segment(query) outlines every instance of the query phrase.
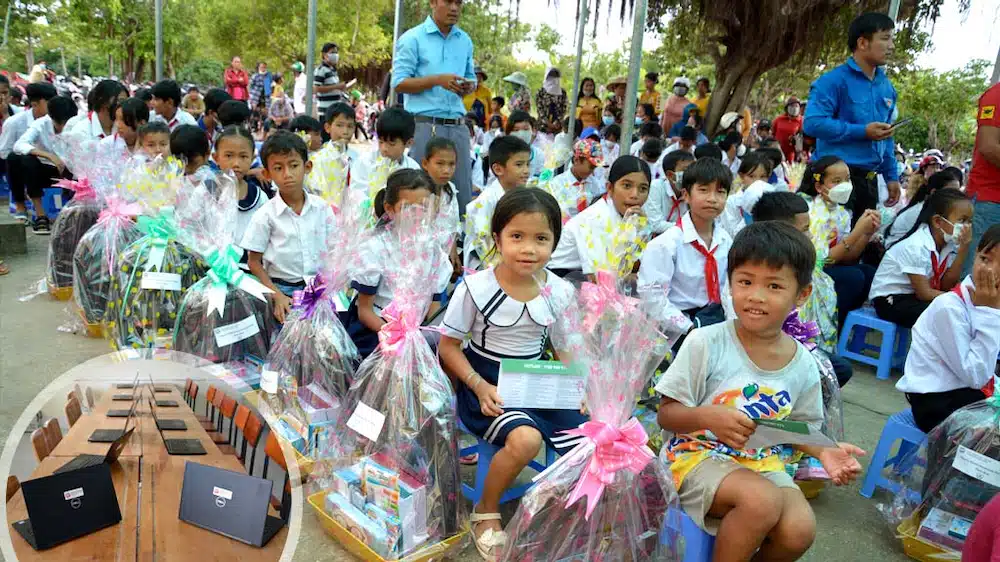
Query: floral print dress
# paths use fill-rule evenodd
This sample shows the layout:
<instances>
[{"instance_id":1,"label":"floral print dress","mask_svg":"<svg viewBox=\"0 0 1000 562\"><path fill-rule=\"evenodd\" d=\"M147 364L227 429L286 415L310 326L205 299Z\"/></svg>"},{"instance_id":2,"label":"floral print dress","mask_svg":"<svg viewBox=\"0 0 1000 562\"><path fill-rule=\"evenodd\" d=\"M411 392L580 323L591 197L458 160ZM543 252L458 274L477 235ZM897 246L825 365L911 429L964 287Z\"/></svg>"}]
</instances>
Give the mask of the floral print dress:
<instances>
[{"instance_id":1,"label":"floral print dress","mask_svg":"<svg viewBox=\"0 0 1000 562\"><path fill-rule=\"evenodd\" d=\"M816 196L810 202L810 226L809 235L815 247L817 256L816 267L813 276L813 292L800 310L800 318L806 322L813 321L819 326L820 334L817 343L818 347L828 353L835 353L837 344L838 330L837 296L832 278L823 270L828 264L829 250L849 234L851 215L844 207L824 201L821 196Z\"/></svg>"}]
</instances>

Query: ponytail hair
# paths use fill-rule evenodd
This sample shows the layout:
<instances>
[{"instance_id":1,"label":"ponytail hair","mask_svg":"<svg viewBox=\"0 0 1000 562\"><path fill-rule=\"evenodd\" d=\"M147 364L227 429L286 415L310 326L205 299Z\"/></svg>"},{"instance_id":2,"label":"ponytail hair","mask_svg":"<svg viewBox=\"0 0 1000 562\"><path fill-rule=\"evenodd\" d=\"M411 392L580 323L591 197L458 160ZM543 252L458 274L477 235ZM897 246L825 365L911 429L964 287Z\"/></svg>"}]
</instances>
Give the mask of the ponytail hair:
<instances>
[{"instance_id":1,"label":"ponytail hair","mask_svg":"<svg viewBox=\"0 0 1000 562\"><path fill-rule=\"evenodd\" d=\"M918 187L905 208L897 214L897 217L919 203L924 202L927 198L938 190L944 187L950 182L956 179L954 173L946 170L942 170L934 174L928 179L923 179L923 176L917 176L910 179L911 183L915 181L919 183ZM888 228L886 232L887 237L891 234L895 220Z\"/></svg>"},{"instance_id":2,"label":"ponytail hair","mask_svg":"<svg viewBox=\"0 0 1000 562\"><path fill-rule=\"evenodd\" d=\"M389 176L385 187L376 194L374 202L374 211L377 218L382 219L385 212L385 205L393 206L398 203L401 192L406 191L423 189L434 194L433 182L426 172L420 169L398 169Z\"/></svg>"},{"instance_id":3,"label":"ponytail hair","mask_svg":"<svg viewBox=\"0 0 1000 562\"><path fill-rule=\"evenodd\" d=\"M830 155L808 163L804 172L801 185L798 192L802 194L814 197L818 195L816 184L823 181L826 175L826 169L844 160L836 156Z\"/></svg>"},{"instance_id":4,"label":"ponytail hair","mask_svg":"<svg viewBox=\"0 0 1000 562\"><path fill-rule=\"evenodd\" d=\"M949 214L954 206L962 201L971 201L965 194L958 190L950 189L939 189L928 198L921 211L914 226L895 244L898 244L915 233L922 225L929 225L933 217L938 215L945 217Z\"/></svg>"}]
</instances>

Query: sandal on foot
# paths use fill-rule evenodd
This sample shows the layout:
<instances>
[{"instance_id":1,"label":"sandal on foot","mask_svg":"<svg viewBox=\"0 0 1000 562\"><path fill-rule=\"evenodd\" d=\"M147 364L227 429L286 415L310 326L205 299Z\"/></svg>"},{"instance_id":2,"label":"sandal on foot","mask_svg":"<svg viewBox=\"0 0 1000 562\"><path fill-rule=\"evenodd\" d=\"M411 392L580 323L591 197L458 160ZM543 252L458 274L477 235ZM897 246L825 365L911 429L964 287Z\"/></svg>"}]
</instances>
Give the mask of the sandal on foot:
<instances>
[{"instance_id":1,"label":"sandal on foot","mask_svg":"<svg viewBox=\"0 0 1000 562\"><path fill-rule=\"evenodd\" d=\"M477 550L483 559L489 562L497 560L493 553L494 548L503 546L506 542L507 536L504 531L499 531L489 528L482 533L482 535L477 536L474 528L472 531L474 542ZM490 521L494 520L501 521L503 517L498 513L480 513L473 511L470 515L470 521L474 524L478 522Z\"/></svg>"},{"instance_id":2,"label":"sandal on foot","mask_svg":"<svg viewBox=\"0 0 1000 562\"><path fill-rule=\"evenodd\" d=\"M478 463L479 457L478 453L473 453L468 455L462 456L458 459L461 465L477 465Z\"/></svg>"}]
</instances>

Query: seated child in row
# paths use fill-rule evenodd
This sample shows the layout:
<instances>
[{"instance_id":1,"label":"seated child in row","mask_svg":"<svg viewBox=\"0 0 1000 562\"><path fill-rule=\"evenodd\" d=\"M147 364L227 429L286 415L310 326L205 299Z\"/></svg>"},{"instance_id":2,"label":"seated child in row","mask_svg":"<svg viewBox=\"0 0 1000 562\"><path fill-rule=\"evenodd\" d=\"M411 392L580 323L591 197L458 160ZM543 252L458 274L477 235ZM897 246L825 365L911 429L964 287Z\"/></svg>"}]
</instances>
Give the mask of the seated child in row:
<instances>
[{"instance_id":1,"label":"seated child in row","mask_svg":"<svg viewBox=\"0 0 1000 562\"><path fill-rule=\"evenodd\" d=\"M661 161L664 177L651 183L649 196L645 208L651 230L656 235L663 233L670 227L675 225L688 210L688 206L684 199L682 187L683 174L690 165L695 162L695 157L688 151L674 151L665 155Z\"/></svg>"},{"instance_id":2,"label":"seated child in row","mask_svg":"<svg viewBox=\"0 0 1000 562\"><path fill-rule=\"evenodd\" d=\"M466 268L478 269L490 256L494 247L494 241L490 230L494 210L499 199L507 192L517 188L524 187L530 176L531 147L520 136L506 135L493 141L490 148L489 159L491 170L495 178L477 198L469 203L465 225L466 232L463 248L463 263Z\"/></svg>"},{"instance_id":3,"label":"seated child in row","mask_svg":"<svg viewBox=\"0 0 1000 562\"><path fill-rule=\"evenodd\" d=\"M115 131L113 135L107 136L99 141L99 150L106 154L110 150L118 154L122 154L126 157L134 153L137 147L138 129L147 123L150 115L148 107L140 98L129 98L123 101L114 104Z\"/></svg>"},{"instance_id":4,"label":"seated child in row","mask_svg":"<svg viewBox=\"0 0 1000 562\"><path fill-rule=\"evenodd\" d=\"M255 144L252 135L246 128L232 125L223 129L216 138L213 159L223 173L231 173L235 177L238 202L238 214L236 219L235 240L242 241L255 213L267 203L269 198L254 177L248 176L248 172L254 157ZM247 262L248 256L244 255L241 259L241 265Z\"/></svg>"},{"instance_id":5,"label":"seated child in row","mask_svg":"<svg viewBox=\"0 0 1000 562\"><path fill-rule=\"evenodd\" d=\"M625 220L630 215L644 216L643 205L648 197L651 178L648 165L638 158L631 156L622 156L612 166L608 176L607 193L567 223L548 265L549 269L562 278L569 276L575 279L585 276L592 281L598 269L607 268L617 271L619 266L617 262L624 256L612 255L615 238L623 235L635 237L643 232L629 232L622 227Z\"/></svg>"},{"instance_id":6,"label":"seated child in row","mask_svg":"<svg viewBox=\"0 0 1000 562\"><path fill-rule=\"evenodd\" d=\"M436 202L438 206L439 220L449 225L446 238L447 242L445 250L448 255L455 271L460 274L462 262L457 253L457 241L462 232L462 227L457 198L457 191L453 181L457 163L457 147L453 141L445 137L432 137L426 145L422 162L422 167L432 181L432 193L437 197Z\"/></svg>"},{"instance_id":7,"label":"seated child in row","mask_svg":"<svg viewBox=\"0 0 1000 562\"><path fill-rule=\"evenodd\" d=\"M347 155L349 162L354 162L359 156L356 150L350 147L349 143L353 138L356 127L356 117L354 109L348 104L343 102L333 103L327 110L323 126L323 130L330 139L327 144L336 149L340 152Z\"/></svg>"},{"instance_id":8,"label":"seated child in row","mask_svg":"<svg viewBox=\"0 0 1000 562\"><path fill-rule=\"evenodd\" d=\"M656 181L664 178L661 160L664 155L664 145L662 140L655 138L645 142L639 152L638 156L649 165L651 171L652 181Z\"/></svg>"},{"instance_id":9,"label":"seated child in row","mask_svg":"<svg viewBox=\"0 0 1000 562\"><path fill-rule=\"evenodd\" d=\"M323 142L322 138L323 127L317 119L307 115L299 115L292 119L288 128L292 132L301 135L307 136L307 145L310 155L321 149Z\"/></svg>"},{"instance_id":10,"label":"seated child in row","mask_svg":"<svg viewBox=\"0 0 1000 562\"><path fill-rule=\"evenodd\" d=\"M530 170L529 177L538 177L544 169L545 163L545 157L543 152L537 145L536 141L537 137L537 127L535 119L528 113L521 111L513 111L508 118L504 135L518 137L530 146ZM492 171L492 159L490 165Z\"/></svg>"},{"instance_id":11,"label":"seated child in row","mask_svg":"<svg viewBox=\"0 0 1000 562\"><path fill-rule=\"evenodd\" d=\"M1000 348L1000 225L992 225L980 240L975 256L971 275L953 289L932 301L913 327L911 344L904 368L904 375L895 387L904 392L912 407L914 419L921 430L928 433L956 410L985 398L982 389L993 379Z\"/></svg>"},{"instance_id":12,"label":"seated child in row","mask_svg":"<svg viewBox=\"0 0 1000 562\"><path fill-rule=\"evenodd\" d=\"M405 205L422 205L435 191L430 177L423 171L404 168L393 172L387 180L386 187L378 192L375 199L375 213L378 219L375 236L360 248L363 264L351 279L351 285L358 293L348 312L347 331L357 347L362 359L368 357L378 346L378 332L385 323L381 314L393 299L393 289L386 280L387 256L399 252L398 241L392 231L395 225L393 219ZM446 290L452 275L452 268L448 260L442 260L429 316L439 309L440 294Z\"/></svg>"},{"instance_id":13,"label":"seated child in row","mask_svg":"<svg viewBox=\"0 0 1000 562\"><path fill-rule=\"evenodd\" d=\"M264 143L261 153L265 180L277 185L278 195L265 203L254 215L240 245L249 252L248 262L251 273L263 284L274 292L274 316L282 324L291 309L291 295L306 286L306 279L319 271L321 258L325 251L333 217L331 208L321 198L304 192L304 180L311 168L306 143L297 134L279 130Z\"/></svg>"},{"instance_id":14,"label":"seated child in row","mask_svg":"<svg viewBox=\"0 0 1000 562\"><path fill-rule=\"evenodd\" d=\"M210 144L203 131L196 125L179 125L170 133L170 150L172 155L180 159L184 165L184 174L191 182L205 182L211 191L215 191L215 173L208 164L211 154Z\"/></svg>"},{"instance_id":15,"label":"seated child in row","mask_svg":"<svg viewBox=\"0 0 1000 562\"><path fill-rule=\"evenodd\" d=\"M384 187L389 174L401 168L420 170L420 165L406 154L407 149L412 146L415 132L415 120L413 115L398 107L393 107L382 112L377 121L376 128L378 139L378 150L368 152L353 161L350 170L350 189L366 192L371 198Z\"/></svg>"},{"instance_id":16,"label":"seated child in row","mask_svg":"<svg viewBox=\"0 0 1000 562\"><path fill-rule=\"evenodd\" d=\"M142 152L149 158L152 159L159 157L165 158L171 155L170 148L170 130L164 122L160 121L152 121L140 126L137 133L137 143Z\"/></svg>"},{"instance_id":17,"label":"seated child in row","mask_svg":"<svg viewBox=\"0 0 1000 562\"><path fill-rule=\"evenodd\" d=\"M853 189L847 164L835 156L826 156L807 165L799 192L810 198L810 233L819 261L825 264L824 270L834 281L837 298L838 328L842 326L849 312L861 307L866 300L875 272L872 266L858 261L880 226L880 214L874 210L866 210L852 228L852 214L846 207Z\"/></svg>"},{"instance_id":18,"label":"seated child in row","mask_svg":"<svg viewBox=\"0 0 1000 562\"><path fill-rule=\"evenodd\" d=\"M816 342L817 346L826 353L830 360L837 377L839 385L843 387L850 379L853 373L853 368L850 362L835 355L836 351L838 330L837 323L836 297L833 280L823 271L822 264L814 269L812 280L812 290L809 296L798 310L799 318L805 322L816 322L820 335ZM790 224L808 237L810 227L809 206L805 198L785 190L764 194L753 208L752 218L754 222L779 221Z\"/></svg>"},{"instance_id":19,"label":"seated child in row","mask_svg":"<svg viewBox=\"0 0 1000 562\"><path fill-rule=\"evenodd\" d=\"M773 191L775 187L766 182L772 171L770 158L758 151L754 151L747 154L740 162L737 175L739 185L733 189L726 201L726 208L720 220L721 224L731 236L735 236L746 224L746 219L750 216L755 205L763 194Z\"/></svg>"},{"instance_id":20,"label":"seated child in row","mask_svg":"<svg viewBox=\"0 0 1000 562\"><path fill-rule=\"evenodd\" d=\"M716 536L713 559L718 562L757 560L797 560L810 548L815 536L816 519L805 497L785 469L780 445L747 450L747 445L757 426L756 419L794 420L807 423L817 432L824 421L822 387L818 365L806 347L781 330L786 316L808 297L816 256L810 240L791 225L776 221L751 224L737 235L726 265L737 318L692 331L655 389L661 396L657 422L666 431L660 456L672 472L682 508L695 523ZM860 474L861 466L855 457L865 452L847 443L831 448L796 445L798 450L819 460L835 484L844 485Z\"/></svg>"},{"instance_id":21,"label":"seated child in row","mask_svg":"<svg viewBox=\"0 0 1000 562\"><path fill-rule=\"evenodd\" d=\"M719 273L725 271L729 252L733 242L728 233L715 222L722 212L733 180L729 169L719 160L710 157L697 159L684 173L681 186L690 210L675 225L649 243L642 255L638 278L638 288L640 295L666 292L661 323L676 322L675 327L666 329L685 334L694 328L721 322L726 318L721 300L728 290L726 276Z\"/></svg>"},{"instance_id":22,"label":"seated child in row","mask_svg":"<svg viewBox=\"0 0 1000 562\"><path fill-rule=\"evenodd\" d=\"M594 175L595 170L604 164L603 153L600 143L589 139L576 141L573 151L572 162L566 171L553 178L548 184L546 188L558 201L565 217L572 218L587 208L591 201L603 195L605 191L605 186L598 183Z\"/></svg>"},{"instance_id":23,"label":"seated child in row","mask_svg":"<svg viewBox=\"0 0 1000 562\"><path fill-rule=\"evenodd\" d=\"M661 125L654 121L644 123L640 126L638 131L639 139L631 144L629 150L629 155L636 156L640 156L643 148L648 141L653 140L662 140L663 136L663 130Z\"/></svg>"},{"instance_id":24,"label":"seated child in row","mask_svg":"<svg viewBox=\"0 0 1000 562\"><path fill-rule=\"evenodd\" d=\"M502 358L540 359L545 349L548 329L572 301L574 292L572 286L544 268L560 239L561 213L557 202L551 195L536 187L508 191L498 202L491 223L491 235L496 241L496 251L500 257L497 265L467 276L456 289L443 319L439 355L442 365L456 387L458 416L471 432L500 448L493 457L479 502L475 505L471 517L475 547L484 558L495 560L505 540L499 509L500 497L526 465L537 455L543 441L563 455L584 439L562 433L587 421L587 417L576 410L546 410L505 408L496 388Z\"/></svg>"},{"instance_id":25,"label":"seated child in row","mask_svg":"<svg viewBox=\"0 0 1000 562\"><path fill-rule=\"evenodd\" d=\"M950 290L959 282L971 237L972 201L959 190L941 189L928 198L913 228L898 242L887 251L874 277L869 296L879 317L910 329L934 299Z\"/></svg>"},{"instance_id":26,"label":"seated child in row","mask_svg":"<svg viewBox=\"0 0 1000 562\"><path fill-rule=\"evenodd\" d=\"M941 188L960 190L961 186L958 178L949 171L941 171L934 174L918 188L905 208L897 214L895 218L885 231L885 244L887 248L894 245L914 226L927 198Z\"/></svg>"}]
</instances>

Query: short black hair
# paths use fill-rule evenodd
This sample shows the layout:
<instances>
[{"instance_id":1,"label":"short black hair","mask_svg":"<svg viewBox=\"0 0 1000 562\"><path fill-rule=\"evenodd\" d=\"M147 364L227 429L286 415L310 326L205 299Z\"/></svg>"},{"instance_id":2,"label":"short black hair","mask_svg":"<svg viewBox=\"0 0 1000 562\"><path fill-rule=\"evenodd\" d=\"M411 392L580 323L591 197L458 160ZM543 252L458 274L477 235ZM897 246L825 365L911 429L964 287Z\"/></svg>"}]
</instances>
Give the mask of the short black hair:
<instances>
[{"instance_id":1,"label":"short black hair","mask_svg":"<svg viewBox=\"0 0 1000 562\"><path fill-rule=\"evenodd\" d=\"M126 91L124 86L119 82L115 80L106 79L98 82L88 95L88 106L90 110L97 111L106 108L111 109L120 93Z\"/></svg>"},{"instance_id":2,"label":"short black hair","mask_svg":"<svg viewBox=\"0 0 1000 562\"><path fill-rule=\"evenodd\" d=\"M611 124L604 128L602 133L602 137L606 139L608 136L612 136L617 140L615 141L620 141L622 132L621 131L621 127L617 124Z\"/></svg>"},{"instance_id":3,"label":"short black hair","mask_svg":"<svg viewBox=\"0 0 1000 562\"><path fill-rule=\"evenodd\" d=\"M684 126L681 131L680 140L685 141L697 141L697 137L698 133L694 127L688 126Z\"/></svg>"},{"instance_id":4,"label":"short black hair","mask_svg":"<svg viewBox=\"0 0 1000 562\"><path fill-rule=\"evenodd\" d=\"M170 100L174 102L175 106L179 106L181 102L181 90L176 81L167 79L157 82L151 89L152 98L166 100Z\"/></svg>"},{"instance_id":5,"label":"short black hair","mask_svg":"<svg viewBox=\"0 0 1000 562\"><path fill-rule=\"evenodd\" d=\"M414 138L415 130L415 120L412 114L398 107L392 107L382 112L377 121L376 126L376 132L380 140L392 141L399 140L403 142L408 142Z\"/></svg>"},{"instance_id":6,"label":"short black hair","mask_svg":"<svg viewBox=\"0 0 1000 562\"><path fill-rule=\"evenodd\" d=\"M965 184L965 178L964 174L961 169L954 166L949 166L942 169L939 173L943 172L949 174L953 178L958 181L960 185Z\"/></svg>"},{"instance_id":7,"label":"short black hair","mask_svg":"<svg viewBox=\"0 0 1000 562\"><path fill-rule=\"evenodd\" d=\"M29 103L45 100L50 100L58 95L55 86L46 82L39 82L35 83L30 83L26 86L25 93Z\"/></svg>"},{"instance_id":8,"label":"short black hair","mask_svg":"<svg viewBox=\"0 0 1000 562\"><path fill-rule=\"evenodd\" d=\"M640 150L641 153L647 161L657 161L663 153L664 147L662 140L658 138L650 138L644 142Z\"/></svg>"},{"instance_id":9,"label":"short black hair","mask_svg":"<svg viewBox=\"0 0 1000 562\"><path fill-rule=\"evenodd\" d=\"M137 131L137 138L141 140L147 135L152 134L163 134L170 135L170 130L166 123L159 121L151 121L139 127Z\"/></svg>"},{"instance_id":10,"label":"short black hair","mask_svg":"<svg viewBox=\"0 0 1000 562\"><path fill-rule=\"evenodd\" d=\"M856 50L859 39L864 38L870 40L875 33L893 30L895 25L893 19L886 14L875 12L868 12L860 15L852 21L849 27L847 44L849 49L852 53Z\"/></svg>"},{"instance_id":11,"label":"short black hair","mask_svg":"<svg viewBox=\"0 0 1000 562\"><path fill-rule=\"evenodd\" d=\"M223 127L227 127L231 125L241 125L245 126L251 115L250 110L246 103L241 101L231 99L224 102L220 105L217 113L220 123Z\"/></svg>"},{"instance_id":12,"label":"short black hair","mask_svg":"<svg viewBox=\"0 0 1000 562\"><path fill-rule=\"evenodd\" d=\"M308 152L308 148L304 140L296 134L289 131L279 130L266 140L261 150L261 161L265 168L268 169L268 161L270 156L275 155L282 155L294 153L298 154L304 163L309 161Z\"/></svg>"},{"instance_id":13,"label":"short black hair","mask_svg":"<svg viewBox=\"0 0 1000 562\"><path fill-rule=\"evenodd\" d=\"M321 51L322 54L325 54L331 50L336 48L339 49L338 45L336 43L332 42L327 42L322 46Z\"/></svg>"},{"instance_id":14,"label":"short black hair","mask_svg":"<svg viewBox=\"0 0 1000 562\"><path fill-rule=\"evenodd\" d=\"M724 189L726 193L729 193L732 185L732 174L729 168L720 161L714 158L699 158L691 165L686 170L683 177L682 185L682 189L689 192L696 185L707 185L718 183Z\"/></svg>"},{"instance_id":15,"label":"short black hair","mask_svg":"<svg viewBox=\"0 0 1000 562\"><path fill-rule=\"evenodd\" d=\"M78 108L75 102L70 98L66 96L56 96L48 101L48 114L54 123L64 124L78 113Z\"/></svg>"},{"instance_id":16,"label":"short black hair","mask_svg":"<svg viewBox=\"0 0 1000 562\"><path fill-rule=\"evenodd\" d=\"M413 169L403 168L395 171L388 176L386 187L378 191L373 204L375 216L382 219L386 204L392 206L398 203L401 192L415 190L424 189L433 194L435 190L431 178L423 169Z\"/></svg>"},{"instance_id":17,"label":"short black hair","mask_svg":"<svg viewBox=\"0 0 1000 562\"><path fill-rule=\"evenodd\" d=\"M652 174L648 163L635 156L627 155L618 158L612 165L608 173L608 182L612 185L616 184L619 180L628 175L634 173L640 173L644 175L647 181L652 181Z\"/></svg>"},{"instance_id":18,"label":"short black hair","mask_svg":"<svg viewBox=\"0 0 1000 562\"><path fill-rule=\"evenodd\" d=\"M10 82L7 76L0 74L0 85L5 84L9 87L10 87Z\"/></svg>"},{"instance_id":19,"label":"short black hair","mask_svg":"<svg viewBox=\"0 0 1000 562\"><path fill-rule=\"evenodd\" d=\"M205 106L205 113L218 113L222 104L233 99L231 95L223 89L219 88L211 88L203 95Z\"/></svg>"},{"instance_id":20,"label":"short black hair","mask_svg":"<svg viewBox=\"0 0 1000 562\"><path fill-rule=\"evenodd\" d=\"M352 122L356 120L356 114L354 108L344 102L336 102L328 107L323 116L324 123L330 123L339 115L343 116Z\"/></svg>"},{"instance_id":21,"label":"short black hair","mask_svg":"<svg viewBox=\"0 0 1000 562\"><path fill-rule=\"evenodd\" d=\"M134 96L146 102L151 101L153 97L152 92L150 88L139 88L136 92Z\"/></svg>"},{"instance_id":22,"label":"short black hair","mask_svg":"<svg viewBox=\"0 0 1000 562\"><path fill-rule=\"evenodd\" d=\"M249 144L251 154L255 153L256 145L252 135L245 127L237 125L231 125L224 128L215 139L215 147L217 149L223 139L236 137L245 141Z\"/></svg>"},{"instance_id":23,"label":"short black hair","mask_svg":"<svg viewBox=\"0 0 1000 562\"><path fill-rule=\"evenodd\" d=\"M495 163L505 167L508 162L515 154L524 153L531 154L531 147L523 140L515 136L505 135L494 140L490 145L488 158L491 166Z\"/></svg>"},{"instance_id":24,"label":"short black hair","mask_svg":"<svg viewBox=\"0 0 1000 562\"><path fill-rule=\"evenodd\" d=\"M299 132L311 132L322 133L322 126L318 120L308 115L302 115L295 116L289 124L289 130L296 133Z\"/></svg>"},{"instance_id":25,"label":"short black hair","mask_svg":"<svg viewBox=\"0 0 1000 562\"><path fill-rule=\"evenodd\" d=\"M718 160L721 164L722 156L722 151L720 147L713 143L705 143L695 148L694 156L697 160L708 159L713 159Z\"/></svg>"},{"instance_id":26,"label":"short black hair","mask_svg":"<svg viewBox=\"0 0 1000 562\"><path fill-rule=\"evenodd\" d=\"M741 161L738 169L738 173L743 174L749 174L759 167L763 167L765 171L765 175L769 177L773 169L773 164L769 156L765 153L759 150L755 150L746 154Z\"/></svg>"},{"instance_id":27,"label":"short black hair","mask_svg":"<svg viewBox=\"0 0 1000 562\"><path fill-rule=\"evenodd\" d=\"M805 198L792 192L780 191L763 194L754 207L751 214L754 222L778 221L793 222L796 215L809 212L809 205Z\"/></svg>"},{"instance_id":28,"label":"short black hair","mask_svg":"<svg viewBox=\"0 0 1000 562\"><path fill-rule=\"evenodd\" d=\"M132 97L123 101L118 107L122 110L123 122L129 127L137 131L140 122L144 123L149 121L149 111L148 107L144 101L138 98Z\"/></svg>"},{"instance_id":29,"label":"short black hair","mask_svg":"<svg viewBox=\"0 0 1000 562\"><path fill-rule=\"evenodd\" d=\"M514 126L522 122L527 122L533 130L536 129L536 123L533 117L525 111L515 110L508 116L505 134L510 134L513 130Z\"/></svg>"},{"instance_id":30,"label":"short black hair","mask_svg":"<svg viewBox=\"0 0 1000 562\"><path fill-rule=\"evenodd\" d=\"M816 261L816 250L809 238L789 223L780 221L753 222L740 230L733 241L728 257L728 274L730 278L736 269L748 263L763 263L770 267L778 269L788 266L793 270L800 290L810 284Z\"/></svg>"},{"instance_id":31,"label":"short black hair","mask_svg":"<svg viewBox=\"0 0 1000 562\"><path fill-rule=\"evenodd\" d=\"M675 150L665 155L660 163L664 172L671 171L675 171L679 163L685 161L694 161L695 157L691 153L684 150Z\"/></svg>"},{"instance_id":32,"label":"short black hair","mask_svg":"<svg viewBox=\"0 0 1000 562\"><path fill-rule=\"evenodd\" d=\"M562 212L556 199L547 191L537 188L521 188L507 191L496 204L491 221L491 232L494 236L499 237L504 227L519 214L528 213L541 213L546 217L553 234L553 251L561 238L562 222Z\"/></svg>"},{"instance_id":33,"label":"short black hair","mask_svg":"<svg viewBox=\"0 0 1000 562\"><path fill-rule=\"evenodd\" d=\"M659 138L663 136L663 128L659 123L651 121L640 126L639 133L640 138L643 137L650 137Z\"/></svg>"},{"instance_id":34,"label":"short black hair","mask_svg":"<svg viewBox=\"0 0 1000 562\"><path fill-rule=\"evenodd\" d=\"M496 96L492 98L492 101L497 102L498 106L502 109L505 105L505 98L501 96Z\"/></svg>"},{"instance_id":35,"label":"short black hair","mask_svg":"<svg viewBox=\"0 0 1000 562\"><path fill-rule=\"evenodd\" d=\"M188 162L199 156L205 157L210 154L210 146L204 131L199 127L195 125L182 125L175 128L170 135L170 148L171 154L178 157L182 157Z\"/></svg>"},{"instance_id":36,"label":"short black hair","mask_svg":"<svg viewBox=\"0 0 1000 562\"><path fill-rule=\"evenodd\" d=\"M434 156L437 152L446 151L451 151L457 155L457 146L451 139L441 136L435 136L429 140L425 148L423 159L428 160Z\"/></svg>"},{"instance_id":37,"label":"short black hair","mask_svg":"<svg viewBox=\"0 0 1000 562\"><path fill-rule=\"evenodd\" d=\"M784 160L784 156L781 149L774 147L762 147L754 151L766 156L770 161L772 171L778 168Z\"/></svg>"},{"instance_id":38,"label":"short black hair","mask_svg":"<svg viewBox=\"0 0 1000 562\"><path fill-rule=\"evenodd\" d=\"M637 106L642 108L646 116L647 116L651 119L655 119L657 117L657 113L656 109L652 104L646 103L642 103Z\"/></svg>"},{"instance_id":39,"label":"short black hair","mask_svg":"<svg viewBox=\"0 0 1000 562\"><path fill-rule=\"evenodd\" d=\"M734 146L738 146L744 142L740 133L734 131L727 134L718 144L722 151L727 151Z\"/></svg>"},{"instance_id":40,"label":"short black hair","mask_svg":"<svg viewBox=\"0 0 1000 562\"><path fill-rule=\"evenodd\" d=\"M994 224L988 228L979 241L977 248L977 252L989 252L999 244L1000 244L1000 224Z\"/></svg>"}]
</instances>

